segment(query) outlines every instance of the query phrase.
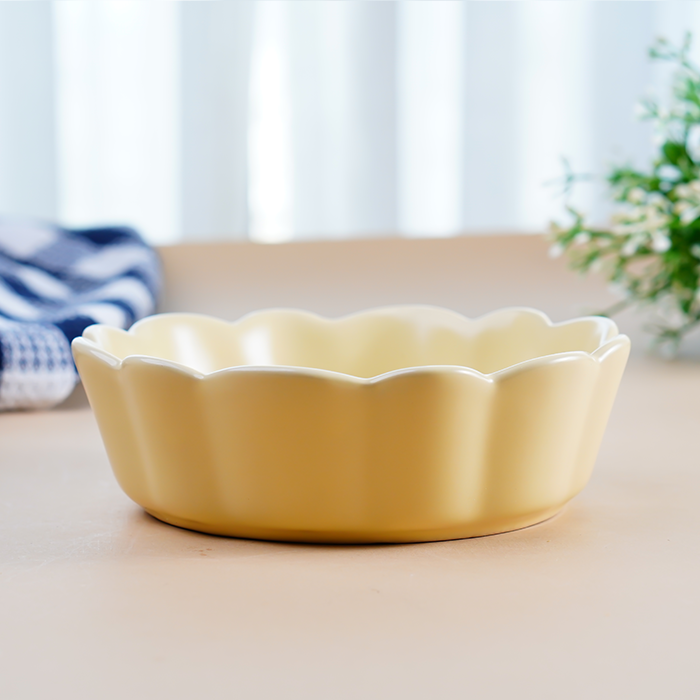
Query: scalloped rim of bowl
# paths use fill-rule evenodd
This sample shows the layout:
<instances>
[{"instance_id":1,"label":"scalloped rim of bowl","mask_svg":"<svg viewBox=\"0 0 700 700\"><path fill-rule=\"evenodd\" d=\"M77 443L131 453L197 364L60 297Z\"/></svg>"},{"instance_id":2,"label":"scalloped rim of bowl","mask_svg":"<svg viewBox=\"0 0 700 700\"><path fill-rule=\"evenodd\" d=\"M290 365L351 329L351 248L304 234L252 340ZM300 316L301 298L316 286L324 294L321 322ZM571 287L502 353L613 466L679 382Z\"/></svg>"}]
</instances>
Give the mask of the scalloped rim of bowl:
<instances>
[{"instance_id":1,"label":"scalloped rim of bowl","mask_svg":"<svg viewBox=\"0 0 700 700\"><path fill-rule=\"evenodd\" d=\"M533 366L551 364L576 358L587 357L598 363L621 344L629 343L629 337L620 333L615 322L605 316L583 316L560 322L554 322L543 312L530 307L506 307L472 318L442 307L430 305L392 305L363 310L337 317L327 317L314 312L282 307L253 311L234 321L227 321L207 314L174 312L151 315L136 322L127 331L102 324L95 324L86 328L82 335L73 340L73 346L94 355L116 369L132 362L160 365L201 380L232 372L253 372L292 373L306 376L330 378L360 384L372 384L407 372L445 372L470 374L491 382ZM319 324L329 326L364 317L401 313L427 313L448 314L459 323L468 325L474 335L499 316L516 313L535 317L550 329L592 322L600 328L601 341L594 351L576 350L541 355L509 365L493 372L485 373L466 365L434 364L408 366L366 377L325 369L296 365L273 364L249 365L234 365L209 372L202 372L180 362L148 354L130 354L120 358L102 347L100 336L105 332L138 336L141 329L161 318L200 319L236 329L253 321L280 314L310 319Z\"/></svg>"}]
</instances>

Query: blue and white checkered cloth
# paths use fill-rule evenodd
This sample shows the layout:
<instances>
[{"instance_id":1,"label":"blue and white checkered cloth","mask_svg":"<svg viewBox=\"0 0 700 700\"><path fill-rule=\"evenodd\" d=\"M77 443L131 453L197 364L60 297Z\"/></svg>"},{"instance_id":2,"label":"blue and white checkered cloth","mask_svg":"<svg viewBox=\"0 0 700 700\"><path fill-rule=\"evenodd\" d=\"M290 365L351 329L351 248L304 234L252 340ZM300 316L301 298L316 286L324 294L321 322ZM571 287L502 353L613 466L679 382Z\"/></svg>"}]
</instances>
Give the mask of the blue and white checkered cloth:
<instances>
[{"instance_id":1,"label":"blue and white checkered cloth","mask_svg":"<svg viewBox=\"0 0 700 700\"><path fill-rule=\"evenodd\" d=\"M69 343L90 324L101 323L127 328L136 320L153 312L160 282L160 267L156 253L130 228L104 228L71 230L44 223L0 220L0 410L27 408L46 408L61 402L70 394L78 380Z\"/></svg>"}]
</instances>

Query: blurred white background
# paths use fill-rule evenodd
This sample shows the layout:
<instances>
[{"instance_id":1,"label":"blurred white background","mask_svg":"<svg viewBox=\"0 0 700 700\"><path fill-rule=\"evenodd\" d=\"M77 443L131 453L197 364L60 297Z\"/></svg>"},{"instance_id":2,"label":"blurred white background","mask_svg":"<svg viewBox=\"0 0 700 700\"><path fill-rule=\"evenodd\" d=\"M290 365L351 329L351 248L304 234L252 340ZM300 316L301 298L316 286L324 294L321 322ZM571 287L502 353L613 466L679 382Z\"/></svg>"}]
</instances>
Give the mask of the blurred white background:
<instances>
[{"instance_id":1,"label":"blurred white background","mask_svg":"<svg viewBox=\"0 0 700 700\"><path fill-rule=\"evenodd\" d=\"M650 126L633 120L634 103L651 90L665 94L667 73L648 62L647 49L659 34L679 43L685 31L697 29L700 50L700 3L692 2L164 2L74 0L54 3L0 2L0 214L54 218L67 225L131 223L155 244L196 239L247 238L263 241L381 235L441 236L473 231L540 231L560 212L561 203L543 183L562 174L561 155L567 155L576 171L603 174L611 161L645 162L652 152ZM607 214L600 188L581 188L578 203L601 220Z\"/></svg>"}]
</instances>

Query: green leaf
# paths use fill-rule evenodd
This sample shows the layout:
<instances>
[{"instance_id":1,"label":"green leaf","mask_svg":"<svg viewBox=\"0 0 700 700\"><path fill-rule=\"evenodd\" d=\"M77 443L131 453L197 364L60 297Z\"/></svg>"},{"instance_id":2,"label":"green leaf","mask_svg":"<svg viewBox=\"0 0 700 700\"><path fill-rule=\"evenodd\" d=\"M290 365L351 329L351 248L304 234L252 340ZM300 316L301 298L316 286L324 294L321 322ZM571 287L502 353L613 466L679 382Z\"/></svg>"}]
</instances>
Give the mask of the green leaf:
<instances>
[{"instance_id":1,"label":"green leaf","mask_svg":"<svg viewBox=\"0 0 700 700\"><path fill-rule=\"evenodd\" d=\"M662 145L662 151L668 163L682 169L681 165L686 166L690 160L684 143L677 143L670 141L668 141Z\"/></svg>"}]
</instances>

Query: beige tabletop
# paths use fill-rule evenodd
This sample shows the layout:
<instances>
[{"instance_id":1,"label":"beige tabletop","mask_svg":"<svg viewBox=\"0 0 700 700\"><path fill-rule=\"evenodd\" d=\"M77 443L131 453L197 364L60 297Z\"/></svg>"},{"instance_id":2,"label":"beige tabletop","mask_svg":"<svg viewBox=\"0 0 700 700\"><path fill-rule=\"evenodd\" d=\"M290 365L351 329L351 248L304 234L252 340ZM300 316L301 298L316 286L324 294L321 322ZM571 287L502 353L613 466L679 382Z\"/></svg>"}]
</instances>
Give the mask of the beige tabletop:
<instances>
[{"instance_id":1,"label":"beige tabletop","mask_svg":"<svg viewBox=\"0 0 700 700\"><path fill-rule=\"evenodd\" d=\"M539 526L498 536L420 545L346 546L297 545L219 538L170 527L149 517L123 495L112 476L92 414L79 390L60 408L48 412L0 414L0 699L263 698L307 700L481 698L681 700L700 697L697 660L700 649L700 360L663 361L645 356L639 318L629 315L619 321L637 346L626 372L591 483L559 516ZM203 311L230 318L266 306L298 306L331 315L383 304L422 302L447 306L472 316L505 305L536 305L557 320L602 308L613 300L600 280L579 278L545 256L546 245L537 237L466 237L431 241L390 240L257 246L250 244L183 246L162 250L167 284L161 308Z\"/></svg>"}]
</instances>

